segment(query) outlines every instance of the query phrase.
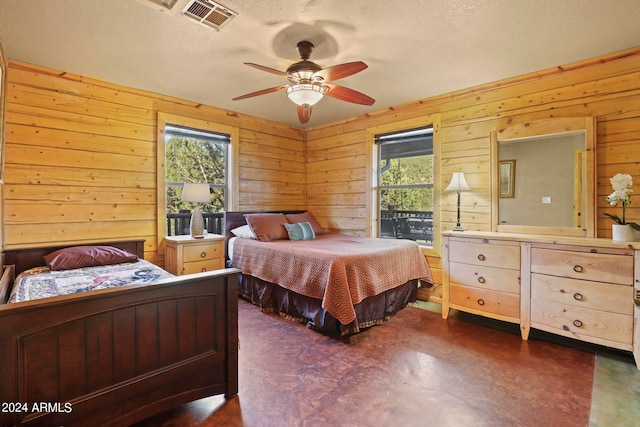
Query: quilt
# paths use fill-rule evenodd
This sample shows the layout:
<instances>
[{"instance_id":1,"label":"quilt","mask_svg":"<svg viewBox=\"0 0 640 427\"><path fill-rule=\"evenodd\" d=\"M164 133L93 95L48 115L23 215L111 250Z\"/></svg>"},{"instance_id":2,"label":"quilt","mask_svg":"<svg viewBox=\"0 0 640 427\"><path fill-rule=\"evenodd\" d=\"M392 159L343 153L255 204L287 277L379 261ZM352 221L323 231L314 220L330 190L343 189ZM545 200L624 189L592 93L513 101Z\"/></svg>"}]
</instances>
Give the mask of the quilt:
<instances>
[{"instance_id":1,"label":"quilt","mask_svg":"<svg viewBox=\"0 0 640 427\"><path fill-rule=\"evenodd\" d=\"M150 284L165 278L173 277L173 275L146 260L140 260L136 262L102 266L98 266L67 270L52 271L45 267L37 267L21 273L16 279L8 303L21 302L50 297L134 284Z\"/></svg>"}]
</instances>

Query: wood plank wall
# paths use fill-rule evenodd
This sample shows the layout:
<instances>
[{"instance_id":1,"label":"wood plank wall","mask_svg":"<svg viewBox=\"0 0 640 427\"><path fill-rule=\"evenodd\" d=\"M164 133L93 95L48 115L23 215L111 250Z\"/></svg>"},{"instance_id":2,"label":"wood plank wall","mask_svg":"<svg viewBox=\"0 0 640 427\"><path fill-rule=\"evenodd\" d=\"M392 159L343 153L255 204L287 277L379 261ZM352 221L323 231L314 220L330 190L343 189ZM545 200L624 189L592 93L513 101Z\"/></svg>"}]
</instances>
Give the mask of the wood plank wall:
<instances>
[{"instance_id":1,"label":"wood plank wall","mask_svg":"<svg viewBox=\"0 0 640 427\"><path fill-rule=\"evenodd\" d=\"M239 201L235 209L303 209L305 205L305 155L303 130L289 126L165 96L137 90L82 76L10 61L7 78L5 183L2 191L3 249L62 243L80 243L94 240L145 238L145 258L162 266L165 260L158 253L156 201L156 130L158 111L235 126L239 131L239 156Z\"/></svg>"},{"instance_id":2,"label":"wood plank wall","mask_svg":"<svg viewBox=\"0 0 640 427\"><path fill-rule=\"evenodd\" d=\"M441 139L440 188L444 190L454 171L464 171L472 191L462 197L461 218L466 229L491 231L490 133L511 124L549 117L592 116L597 119L597 231L599 237L611 238L611 221L604 216L604 212L619 213L620 209L610 208L604 198L612 191L608 179L616 173L630 173L635 181L636 199L640 197L640 48L617 53L436 97L425 99L358 117L307 130L307 203L310 210L316 213L323 225L338 231L365 234L367 226L366 185L366 129L426 115L441 114ZM440 193L441 230L450 230L456 225L456 194ZM640 223L640 198L627 211L628 219ZM438 256L427 256L439 284L440 274L440 261Z\"/></svg>"},{"instance_id":3,"label":"wood plank wall","mask_svg":"<svg viewBox=\"0 0 640 427\"><path fill-rule=\"evenodd\" d=\"M491 230L490 163L490 132L510 124L548 117L573 116L594 116L597 120L598 237L611 236L611 221L604 217L605 212L619 213L603 200L610 191L609 178L618 172L630 174L640 185L640 48L625 51L421 100L323 126L304 130L160 95L148 93L80 76L10 61L7 88L7 136L3 218L4 248L13 248L57 242L80 242L98 238L146 237L147 258L162 262L157 253L157 236L155 231L155 124L158 111L218 122L240 128L240 209L309 209L328 229L356 234L367 233L367 152L366 129L433 114L440 114L442 138L440 171L442 189L454 171L463 170L473 191L462 198L462 221L469 230ZM442 230L452 229L456 221L455 195L440 193ZM436 280L440 284L440 261L437 253L427 256ZM640 201L628 208L628 220L640 222Z\"/></svg>"}]
</instances>

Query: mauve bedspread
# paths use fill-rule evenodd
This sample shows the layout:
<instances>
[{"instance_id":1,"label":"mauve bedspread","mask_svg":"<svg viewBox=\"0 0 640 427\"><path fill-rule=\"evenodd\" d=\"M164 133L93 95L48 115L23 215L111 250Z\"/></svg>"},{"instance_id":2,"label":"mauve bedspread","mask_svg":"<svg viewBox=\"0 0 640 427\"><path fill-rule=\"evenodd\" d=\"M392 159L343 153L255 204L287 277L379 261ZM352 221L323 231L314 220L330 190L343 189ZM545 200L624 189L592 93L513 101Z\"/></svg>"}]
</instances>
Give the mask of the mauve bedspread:
<instances>
[{"instance_id":1,"label":"mauve bedspread","mask_svg":"<svg viewBox=\"0 0 640 427\"><path fill-rule=\"evenodd\" d=\"M241 269L243 274L247 274L269 282L275 283L285 288L304 295L322 300L322 307L344 325L354 320L356 316L353 306L367 297L376 295L414 279L421 279L431 285L432 281L428 266L419 246L414 241L405 240L368 238L336 234L323 234L313 240L297 241L281 240L262 242L250 239L238 239L234 242L233 267Z\"/></svg>"}]
</instances>

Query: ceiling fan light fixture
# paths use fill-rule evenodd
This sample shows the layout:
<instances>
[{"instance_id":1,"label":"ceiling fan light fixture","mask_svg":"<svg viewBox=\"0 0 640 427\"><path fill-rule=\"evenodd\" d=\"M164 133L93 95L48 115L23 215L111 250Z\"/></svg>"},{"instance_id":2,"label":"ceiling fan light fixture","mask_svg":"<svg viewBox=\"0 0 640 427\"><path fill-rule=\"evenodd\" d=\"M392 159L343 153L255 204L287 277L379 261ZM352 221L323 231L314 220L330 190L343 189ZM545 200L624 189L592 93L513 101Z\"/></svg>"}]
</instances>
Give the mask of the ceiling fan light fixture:
<instances>
[{"instance_id":1,"label":"ceiling fan light fixture","mask_svg":"<svg viewBox=\"0 0 640 427\"><path fill-rule=\"evenodd\" d=\"M327 68L323 68L308 59L314 47L312 43L307 41L300 41L297 46L301 61L291 64L285 72L253 63L245 62L245 64L266 72L287 78L290 84L277 86L253 92L232 99L239 100L286 90L288 98L297 105L298 116L300 123L307 123L310 119L313 105L319 102L325 94L330 97L339 100L369 106L375 103L374 99L364 94L348 88L328 82L351 76L367 68L366 64L361 61L356 61L335 65ZM190 0L194 1L206 1L204 0Z\"/></svg>"},{"instance_id":2,"label":"ceiling fan light fixture","mask_svg":"<svg viewBox=\"0 0 640 427\"><path fill-rule=\"evenodd\" d=\"M322 99L324 91L323 86L312 84L296 84L294 85L290 85L287 89L287 95L290 100L299 106L306 105L312 106Z\"/></svg>"}]
</instances>

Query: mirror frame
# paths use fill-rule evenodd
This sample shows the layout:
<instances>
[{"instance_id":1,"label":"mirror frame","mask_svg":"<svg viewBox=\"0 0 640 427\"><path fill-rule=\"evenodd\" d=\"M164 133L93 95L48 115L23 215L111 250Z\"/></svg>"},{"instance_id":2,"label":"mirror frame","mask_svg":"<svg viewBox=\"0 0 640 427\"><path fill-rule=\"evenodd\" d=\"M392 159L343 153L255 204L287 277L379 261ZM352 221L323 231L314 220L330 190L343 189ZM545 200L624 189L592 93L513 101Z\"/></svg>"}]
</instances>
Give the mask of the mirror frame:
<instances>
[{"instance_id":1,"label":"mirror frame","mask_svg":"<svg viewBox=\"0 0 640 427\"><path fill-rule=\"evenodd\" d=\"M597 229L596 225L597 221L596 214L597 210L596 191L596 123L594 117L569 117L565 118L552 118L536 120L509 126L491 133L491 211L492 231L529 234L538 234L595 238ZM515 140L543 136L557 135L572 132L585 131L586 171L586 211L585 220L582 228L563 227L551 227L499 224L499 166L498 149L500 141Z\"/></svg>"}]
</instances>

